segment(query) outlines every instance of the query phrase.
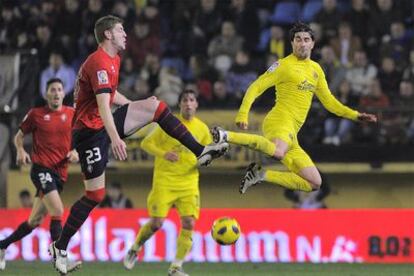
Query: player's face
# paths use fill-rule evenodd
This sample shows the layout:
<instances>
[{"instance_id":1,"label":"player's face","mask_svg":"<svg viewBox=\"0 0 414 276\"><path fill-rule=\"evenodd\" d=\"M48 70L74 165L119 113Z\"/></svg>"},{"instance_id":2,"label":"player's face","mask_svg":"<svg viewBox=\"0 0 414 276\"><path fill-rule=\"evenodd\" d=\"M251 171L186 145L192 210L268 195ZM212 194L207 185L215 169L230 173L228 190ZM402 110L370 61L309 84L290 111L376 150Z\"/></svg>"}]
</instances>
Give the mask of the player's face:
<instances>
[{"instance_id":1,"label":"player's face","mask_svg":"<svg viewBox=\"0 0 414 276\"><path fill-rule=\"evenodd\" d=\"M63 102L64 96L64 92L62 84L58 82L57 82L50 84L46 94L46 99L48 104L51 109L57 109L61 107Z\"/></svg>"},{"instance_id":2,"label":"player's face","mask_svg":"<svg viewBox=\"0 0 414 276\"><path fill-rule=\"evenodd\" d=\"M111 33L111 41L113 45L118 51L125 50L126 46L126 38L127 36L121 23L117 23L112 29L110 33Z\"/></svg>"},{"instance_id":3,"label":"player's face","mask_svg":"<svg viewBox=\"0 0 414 276\"><path fill-rule=\"evenodd\" d=\"M195 96L196 95L189 93L191 94L185 94L182 98L180 102L180 111L182 115L185 119L190 119L194 116L196 111L198 107L198 102Z\"/></svg>"},{"instance_id":4,"label":"player's face","mask_svg":"<svg viewBox=\"0 0 414 276\"><path fill-rule=\"evenodd\" d=\"M311 35L307 32L296 32L294 36L292 43L293 54L299 59L305 59L309 58L311 54L311 50L312 50L314 46L314 42L311 37Z\"/></svg>"}]
</instances>

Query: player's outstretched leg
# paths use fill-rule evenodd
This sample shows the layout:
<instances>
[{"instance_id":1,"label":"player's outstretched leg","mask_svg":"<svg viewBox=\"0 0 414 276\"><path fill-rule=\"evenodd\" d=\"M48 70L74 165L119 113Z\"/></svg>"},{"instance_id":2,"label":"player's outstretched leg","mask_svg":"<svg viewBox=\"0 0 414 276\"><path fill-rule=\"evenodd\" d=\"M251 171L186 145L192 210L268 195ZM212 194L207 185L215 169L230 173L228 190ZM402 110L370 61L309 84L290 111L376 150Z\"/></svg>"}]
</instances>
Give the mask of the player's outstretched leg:
<instances>
[{"instance_id":1,"label":"player's outstretched leg","mask_svg":"<svg viewBox=\"0 0 414 276\"><path fill-rule=\"evenodd\" d=\"M213 137L213 141L216 143L224 143L228 142L229 143L238 145L245 146L253 150L259 151L269 156L274 157L276 153L276 145L272 142L266 138L260 135L245 133L227 131L220 127L214 127L210 130Z\"/></svg>"},{"instance_id":2,"label":"player's outstretched leg","mask_svg":"<svg viewBox=\"0 0 414 276\"><path fill-rule=\"evenodd\" d=\"M6 262L5 257L6 253L6 249L0 249L0 270L4 270L6 266Z\"/></svg>"},{"instance_id":3,"label":"player's outstretched leg","mask_svg":"<svg viewBox=\"0 0 414 276\"><path fill-rule=\"evenodd\" d=\"M262 167L255 163L251 163L248 167L246 171L246 173L242 180L239 189L240 194L244 194L247 190L250 187L260 183L260 182L264 180L263 172L261 168Z\"/></svg>"},{"instance_id":4,"label":"player's outstretched leg","mask_svg":"<svg viewBox=\"0 0 414 276\"><path fill-rule=\"evenodd\" d=\"M66 250L63 250L56 248L55 243L57 242L54 242L49 245L49 250L48 248L49 253L52 257L54 260L54 265L57 271L63 275L66 275L68 271L68 267L67 254Z\"/></svg>"},{"instance_id":5,"label":"player's outstretched leg","mask_svg":"<svg viewBox=\"0 0 414 276\"><path fill-rule=\"evenodd\" d=\"M168 276L189 276L189 274L185 273L182 268L183 267L170 267L168 271Z\"/></svg>"}]
</instances>

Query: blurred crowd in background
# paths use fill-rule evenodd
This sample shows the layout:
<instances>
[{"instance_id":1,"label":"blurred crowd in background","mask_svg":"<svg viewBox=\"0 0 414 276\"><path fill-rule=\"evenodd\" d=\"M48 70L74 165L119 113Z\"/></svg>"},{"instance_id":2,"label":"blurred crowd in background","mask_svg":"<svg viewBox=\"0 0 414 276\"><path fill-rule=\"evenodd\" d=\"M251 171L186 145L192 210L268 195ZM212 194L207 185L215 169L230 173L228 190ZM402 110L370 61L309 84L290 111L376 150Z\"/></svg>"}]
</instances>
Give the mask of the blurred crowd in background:
<instances>
[{"instance_id":1,"label":"blurred crowd in background","mask_svg":"<svg viewBox=\"0 0 414 276\"><path fill-rule=\"evenodd\" d=\"M123 54L119 90L129 98L135 100L155 95L174 107L183 88L190 88L199 92L200 107L212 109L237 109L249 84L277 60L290 54L291 49L288 31L292 24L299 20L309 23L315 32L316 43L312 58L320 63L325 72L331 90L341 102L359 110L379 112L381 121L379 125L353 128L353 123L328 114L315 100L307 126L304 130L306 143L321 143L338 145L354 141L384 144L409 143L414 142L414 3L410 0L244 0L19 0L2 0L0 4L0 54L29 51L36 49L39 67L38 98L45 94L45 82L52 77L62 78L67 96L66 102L71 103L77 70L86 57L97 48L93 32L94 23L100 17L111 13L125 20L124 26L127 33L127 49ZM255 108L265 109L274 105L274 92L268 92L257 101Z\"/></svg>"}]
</instances>

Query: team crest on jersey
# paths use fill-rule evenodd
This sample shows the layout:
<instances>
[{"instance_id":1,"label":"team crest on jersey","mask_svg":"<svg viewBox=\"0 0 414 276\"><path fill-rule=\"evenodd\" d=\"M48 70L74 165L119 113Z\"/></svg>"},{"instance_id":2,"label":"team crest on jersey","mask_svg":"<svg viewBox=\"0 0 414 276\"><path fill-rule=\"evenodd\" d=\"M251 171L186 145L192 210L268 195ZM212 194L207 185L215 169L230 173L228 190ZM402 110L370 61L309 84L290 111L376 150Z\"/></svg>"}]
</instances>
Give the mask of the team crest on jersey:
<instances>
[{"instance_id":1,"label":"team crest on jersey","mask_svg":"<svg viewBox=\"0 0 414 276\"><path fill-rule=\"evenodd\" d=\"M316 71L313 71L313 77L315 80L318 79L318 75Z\"/></svg>"},{"instance_id":2,"label":"team crest on jersey","mask_svg":"<svg viewBox=\"0 0 414 276\"><path fill-rule=\"evenodd\" d=\"M272 72L279 66L279 62L277 61L273 63L267 70L267 72Z\"/></svg>"},{"instance_id":3,"label":"team crest on jersey","mask_svg":"<svg viewBox=\"0 0 414 276\"><path fill-rule=\"evenodd\" d=\"M46 121L50 121L50 119L51 119L49 114L45 114L47 115L44 115L43 119Z\"/></svg>"},{"instance_id":4,"label":"team crest on jersey","mask_svg":"<svg viewBox=\"0 0 414 276\"><path fill-rule=\"evenodd\" d=\"M67 118L67 115L66 114L62 114L61 117L62 122L66 122Z\"/></svg>"},{"instance_id":5,"label":"team crest on jersey","mask_svg":"<svg viewBox=\"0 0 414 276\"><path fill-rule=\"evenodd\" d=\"M108 74L107 74L106 70L99 70L101 71L97 71L98 83L100 85L108 84L109 82Z\"/></svg>"}]
</instances>

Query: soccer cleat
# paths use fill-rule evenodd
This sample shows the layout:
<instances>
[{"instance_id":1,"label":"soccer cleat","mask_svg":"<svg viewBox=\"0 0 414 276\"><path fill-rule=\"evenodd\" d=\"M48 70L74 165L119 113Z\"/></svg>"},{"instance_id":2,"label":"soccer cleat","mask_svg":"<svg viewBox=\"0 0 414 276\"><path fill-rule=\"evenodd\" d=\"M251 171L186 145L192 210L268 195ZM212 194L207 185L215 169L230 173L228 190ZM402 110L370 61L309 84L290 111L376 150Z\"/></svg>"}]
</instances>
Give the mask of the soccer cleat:
<instances>
[{"instance_id":1,"label":"soccer cleat","mask_svg":"<svg viewBox=\"0 0 414 276\"><path fill-rule=\"evenodd\" d=\"M66 250L62 250L57 248L56 249L55 242L54 242L49 245L49 253L53 258L54 262L54 266L58 272L62 275L66 275L68 271L67 258L67 254Z\"/></svg>"},{"instance_id":2,"label":"soccer cleat","mask_svg":"<svg viewBox=\"0 0 414 276\"><path fill-rule=\"evenodd\" d=\"M82 262L80 261L76 261L72 262L68 262L67 267L67 273L71 273L76 271L80 269L82 266Z\"/></svg>"},{"instance_id":3,"label":"soccer cleat","mask_svg":"<svg viewBox=\"0 0 414 276\"><path fill-rule=\"evenodd\" d=\"M168 276L189 276L189 274L185 273L183 269L181 268L183 267L177 267L173 266L168 269Z\"/></svg>"},{"instance_id":4,"label":"soccer cleat","mask_svg":"<svg viewBox=\"0 0 414 276\"><path fill-rule=\"evenodd\" d=\"M6 261L5 257L6 253L6 249L0 249L0 270L5 270L6 265Z\"/></svg>"},{"instance_id":5,"label":"soccer cleat","mask_svg":"<svg viewBox=\"0 0 414 276\"><path fill-rule=\"evenodd\" d=\"M245 175L242 180L239 189L239 193L244 194L247 190L248 188L257 184L264 180L262 175L261 174L261 167L255 163L253 161L248 167Z\"/></svg>"},{"instance_id":6,"label":"soccer cleat","mask_svg":"<svg viewBox=\"0 0 414 276\"><path fill-rule=\"evenodd\" d=\"M129 249L124 257L123 262L124 267L128 270L130 270L134 267L135 263L137 260L137 251L132 249Z\"/></svg>"},{"instance_id":7,"label":"soccer cleat","mask_svg":"<svg viewBox=\"0 0 414 276\"><path fill-rule=\"evenodd\" d=\"M203 151L197 159L198 159L198 165L201 166L207 166L211 163L213 159L216 159L222 156L229 148L229 144L224 142L223 143L213 144L212 144L205 146Z\"/></svg>"},{"instance_id":8,"label":"soccer cleat","mask_svg":"<svg viewBox=\"0 0 414 276\"><path fill-rule=\"evenodd\" d=\"M214 142L217 143L227 142L227 134L225 130L223 128L216 126L217 127L213 127L210 131L212 135L213 139Z\"/></svg>"}]
</instances>

